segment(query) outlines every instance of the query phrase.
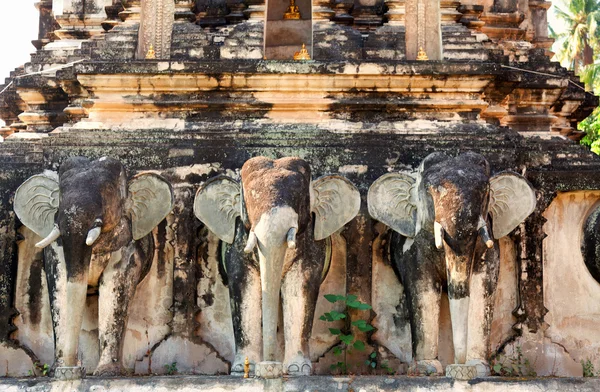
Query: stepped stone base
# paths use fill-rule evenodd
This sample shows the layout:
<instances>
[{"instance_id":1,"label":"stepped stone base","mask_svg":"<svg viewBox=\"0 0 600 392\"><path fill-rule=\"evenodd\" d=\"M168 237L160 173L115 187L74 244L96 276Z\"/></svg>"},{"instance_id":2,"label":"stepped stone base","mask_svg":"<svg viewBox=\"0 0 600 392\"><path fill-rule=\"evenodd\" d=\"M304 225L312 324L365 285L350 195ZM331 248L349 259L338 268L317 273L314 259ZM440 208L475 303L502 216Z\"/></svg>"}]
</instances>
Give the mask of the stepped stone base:
<instances>
[{"instance_id":1,"label":"stepped stone base","mask_svg":"<svg viewBox=\"0 0 600 392\"><path fill-rule=\"evenodd\" d=\"M176 376L172 377L147 377L112 379L92 377L74 381L56 381L48 378L0 379L0 390L10 392L91 391L105 392L118 391L155 392L186 391L223 392L221 391L250 392L267 391L271 392L330 391L343 392L356 391L375 392L396 391L400 390L410 392L422 391L501 392L505 391L518 392L548 391L553 392L594 392L600 390L600 378L556 378L512 379L497 377L479 379L475 382L461 381L443 377L414 377L396 376L392 377L374 376L319 376L279 379L261 379L253 378L245 379L229 376Z\"/></svg>"}]
</instances>

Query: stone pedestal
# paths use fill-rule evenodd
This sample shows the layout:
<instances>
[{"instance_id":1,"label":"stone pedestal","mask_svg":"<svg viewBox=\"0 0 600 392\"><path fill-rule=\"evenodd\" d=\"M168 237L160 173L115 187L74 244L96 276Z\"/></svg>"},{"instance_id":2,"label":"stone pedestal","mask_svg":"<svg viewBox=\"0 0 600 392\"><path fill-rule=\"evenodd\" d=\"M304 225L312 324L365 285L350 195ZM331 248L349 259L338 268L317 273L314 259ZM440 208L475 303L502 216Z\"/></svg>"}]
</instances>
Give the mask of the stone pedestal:
<instances>
[{"instance_id":1,"label":"stone pedestal","mask_svg":"<svg viewBox=\"0 0 600 392\"><path fill-rule=\"evenodd\" d=\"M475 378L478 376L477 367L473 365L459 364L454 364L446 366L446 376L458 380L462 380L467 381Z\"/></svg>"},{"instance_id":2,"label":"stone pedestal","mask_svg":"<svg viewBox=\"0 0 600 392\"><path fill-rule=\"evenodd\" d=\"M261 378L268 379L272 379L281 378L283 375L283 368L281 362L269 361L264 361L256 364L255 371L255 376Z\"/></svg>"},{"instance_id":3,"label":"stone pedestal","mask_svg":"<svg viewBox=\"0 0 600 392\"><path fill-rule=\"evenodd\" d=\"M55 370L54 377L56 380L63 381L76 380L84 378L86 373L84 367L76 366L78 367L57 367Z\"/></svg>"}]
</instances>

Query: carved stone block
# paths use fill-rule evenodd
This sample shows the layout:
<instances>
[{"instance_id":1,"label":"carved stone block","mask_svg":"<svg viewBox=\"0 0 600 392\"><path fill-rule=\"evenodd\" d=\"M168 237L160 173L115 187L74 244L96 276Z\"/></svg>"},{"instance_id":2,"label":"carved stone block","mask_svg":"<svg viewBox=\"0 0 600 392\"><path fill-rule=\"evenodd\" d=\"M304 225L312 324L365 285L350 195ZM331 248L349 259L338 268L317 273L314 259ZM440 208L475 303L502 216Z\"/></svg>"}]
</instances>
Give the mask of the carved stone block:
<instances>
[{"instance_id":1,"label":"carved stone block","mask_svg":"<svg viewBox=\"0 0 600 392\"><path fill-rule=\"evenodd\" d=\"M256 364L255 372L255 376L260 378L269 379L273 379L282 377L283 373L283 368L281 362L269 361L264 361Z\"/></svg>"},{"instance_id":2,"label":"carved stone block","mask_svg":"<svg viewBox=\"0 0 600 392\"><path fill-rule=\"evenodd\" d=\"M453 364L446 367L446 376L458 380L470 380L475 378L478 376L477 367L472 365L458 364Z\"/></svg>"},{"instance_id":3,"label":"carved stone block","mask_svg":"<svg viewBox=\"0 0 600 392\"><path fill-rule=\"evenodd\" d=\"M80 366L74 367L58 367L55 369L54 378L58 380L63 381L76 380L84 378L86 373L85 368Z\"/></svg>"}]
</instances>

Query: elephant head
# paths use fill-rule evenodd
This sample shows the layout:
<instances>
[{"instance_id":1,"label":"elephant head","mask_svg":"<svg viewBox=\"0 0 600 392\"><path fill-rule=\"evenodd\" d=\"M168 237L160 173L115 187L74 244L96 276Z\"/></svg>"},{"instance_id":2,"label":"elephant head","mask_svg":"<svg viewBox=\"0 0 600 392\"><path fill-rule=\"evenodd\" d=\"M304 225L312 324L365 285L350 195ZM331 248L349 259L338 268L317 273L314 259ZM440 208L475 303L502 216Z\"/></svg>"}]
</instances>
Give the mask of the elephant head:
<instances>
[{"instance_id":1,"label":"elephant head","mask_svg":"<svg viewBox=\"0 0 600 392\"><path fill-rule=\"evenodd\" d=\"M283 279L287 286L297 286L296 296L310 296L299 301L294 320L289 318L286 312L286 297L284 292L284 320L286 332L290 323L305 324L303 335L309 334L317 295L323 259L315 260L313 249L325 239L348 223L357 214L360 207L360 193L350 182L341 176L324 176L311 183L311 169L307 162L298 158L285 158L274 160L263 157L249 159L243 166L241 172L241 188L235 180L221 176L205 184L197 193L194 208L197 217L223 241L230 243L234 242L236 218L241 218L249 233L245 249L248 253L257 248L260 267L260 279L262 290L262 313L263 357L265 361L274 361L276 353L276 337L280 292ZM295 333L286 333L286 359L290 351L302 351L307 358L306 348L292 349L296 339L308 340L308 336L291 337ZM291 253L295 254L293 263L303 266L296 277L293 267L284 268L284 262ZM302 322L304 312L308 323ZM303 292L310 289L310 294Z\"/></svg>"},{"instance_id":2,"label":"elephant head","mask_svg":"<svg viewBox=\"0 0 600 392\"><path fill-rule=\"evenodd\" d=\"M14 209L21 222L35 233L43 238L36 246L42 248L48 247L46 269L49 286L55 336L56 366L76 366L79 335L85 306L87 286L97 284L96 276L93 282L88 282L92 254L111 254L118 251L121 262L100 266L100 270L116 265L126 266L130 268L127 275L111 275L116 281L104 284L117 289L124 287L128 289L120 292L118 301L102 301L99 312L101 349L100 366L120 361L121 340L126 320L127 303L133 294L135 286L145 271L144 261L151 260L151 245L141 249L135 246L137 240L142 240L173 208L173 192L170 184L157 174L143 173L135 176L128 181L124 167L115 159L107 158L91 161L83 157L72 157L60 166L59 173L49 171L30 177L15 192ZM145 253L142 261L136 258L140 252ZM102 297L102 285L99 292ZM120 316L116 313L125 311Z\"/></svg>"},{"instance_id":3,"label":"elephant head","mask_svg":"<svg viewBox=\"0 0 600 392\"><path fill-rule=\"evenodd\" d=\"M412 246L429 246L427 241L431 240L431 247L438 251L418 253L430 255L442 252L439 259L445 264L439 267L448 291L456 363L465 363L467 352L469 300L470 296L470 281L474 260L480 259L487 248L494 248L494 241L508 234L534 210L536 203L535 193L527 181L517 173L503 172L491 177L488 163L482 155L467 152L454 159L439 153L433 153L424 159L417 172L403 172L386 174L373 183L368 192L368 205L371 216L387 225L406 238L405 251ZM421 265L413 268L425 268L432 261L419 259L414 262ZM405 285L418 284L404 281ZM435 275L437 271L429 271L430 275ZM423 293L411 293L417 297ZM425 240L415 241L418 237Z\"/></svg>"}]
</instances>

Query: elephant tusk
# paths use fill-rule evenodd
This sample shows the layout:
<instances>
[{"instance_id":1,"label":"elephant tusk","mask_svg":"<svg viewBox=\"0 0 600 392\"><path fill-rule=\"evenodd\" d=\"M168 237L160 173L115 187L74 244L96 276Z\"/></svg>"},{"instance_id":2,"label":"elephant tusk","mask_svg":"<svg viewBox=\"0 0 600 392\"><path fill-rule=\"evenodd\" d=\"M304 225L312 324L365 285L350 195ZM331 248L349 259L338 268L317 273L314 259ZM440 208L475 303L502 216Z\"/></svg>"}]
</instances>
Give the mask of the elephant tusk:
<instances>
[{"instance_id":1,"label":"elephant tusk","mask_svg":"<svg viewBox=\"0 0 600 392\"><path fill-rule=\"evenodd\" d=\"M493 248L494 246L494 242L491 237L488 230L487 225L485 221L482 217L480 217L480 221L478 229L480 235L483 241L489 249Z\"/></svg>"},{"instance_id":2,"label":"elephant tusk","mask_svg":"<svg viewBox=\"0 0 600 392\"><path fill-rule=\"evenodd\" d=\"M289 249L295 249L296 247L296 240L297 228L295 227L291 227L288 232L287 235L287 245Z\"/></svg>"},{"instance_id":3,"label":"elephant tusk","mask_svg":"<svg viewBox=\"0 0 600 392\"><path fill-rule=\"evenodd\" d=\"M89 231L86 240L86 244L91 247L98 238L101 232L101 228L99 227L95 227Z\"/></svg>"},{"instance_id":4,"label":"elephant tusk","mask_svg":"<svg viewBox=\"0 0 600 392\"><path fill-rule=\"evenodd\" d=\"M58 225L55 224L53 229L49 235L45 238L39 242L35 244L35 247L40 248L44 248L51 244L53 242L60 237L60 231Z\"/></svg>"},{"instance_id":5,"label":"elephant tusk","mask_svg":"<svg viewBox=\"0 0 600 392\"><path fill-rule=\"evenodd\" d=\"M244 249L244 252L249 253L251 253L255 247L257 243L257 238L255 233L253 232L255 231L250 231L247 243Z\"/></svg>"},{"instance_id":6,"label":"elephant tusk","mask_svg":"<svg viewBox=\"0 0 600 392\"><path fill-rule=\"evenodd\" d=\"M443 246L444 232L442 225L437 222L434 222L434 232L435 244L437 249L442 249Z\"/></svg>"}]
</instances>

